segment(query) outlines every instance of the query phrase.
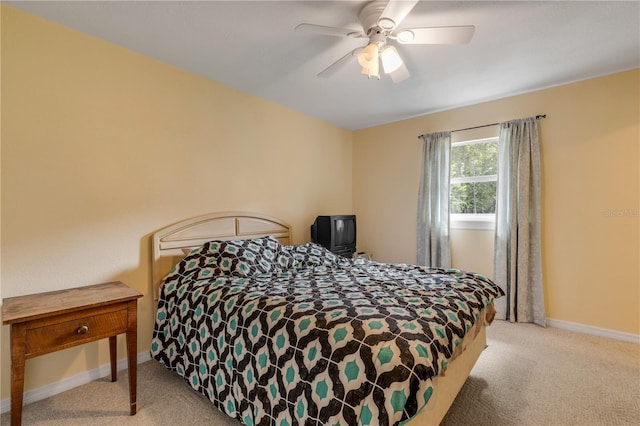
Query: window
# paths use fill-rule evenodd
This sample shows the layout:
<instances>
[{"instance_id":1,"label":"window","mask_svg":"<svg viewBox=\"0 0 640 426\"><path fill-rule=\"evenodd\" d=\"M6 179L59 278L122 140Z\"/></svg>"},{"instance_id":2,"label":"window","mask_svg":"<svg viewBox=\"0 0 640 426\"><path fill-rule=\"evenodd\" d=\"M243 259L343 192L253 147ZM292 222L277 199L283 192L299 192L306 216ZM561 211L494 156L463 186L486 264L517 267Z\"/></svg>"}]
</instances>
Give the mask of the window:
<instances>
[{"instance_id":1,"label":"window","mask_svg":"<svg viewBox=\"0 0 640 426\"><path fill-rule=\"evenodd\" d=\"M457 228L486 229L493 229L495 222L496 193L498 158L498 137L479 139L452 143L451 150L450 210L452 227Z\"/></svg>"}]
</instances>

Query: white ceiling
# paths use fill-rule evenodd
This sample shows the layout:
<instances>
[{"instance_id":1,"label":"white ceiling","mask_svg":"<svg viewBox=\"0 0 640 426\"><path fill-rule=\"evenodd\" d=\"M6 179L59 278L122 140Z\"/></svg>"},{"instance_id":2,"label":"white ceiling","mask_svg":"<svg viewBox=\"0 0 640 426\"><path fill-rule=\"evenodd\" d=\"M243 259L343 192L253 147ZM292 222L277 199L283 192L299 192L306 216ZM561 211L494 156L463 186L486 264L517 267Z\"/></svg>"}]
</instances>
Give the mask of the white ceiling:
<instances>
[{"instance_id":1,"label":"white ceiling","mask_svg":"<svg viewBox=\"0 0 640 426\"><path fill-rule=\"evenodd\" d=\"M362 75L355 59L329 79L316 77L318 73L351 50L366 43L361 39L295 33L294 29L300 22L361 30L357 15L367 1L52 1L5 2L10 5L238 89L348 129L355 130L448 109L640 67L640 1L615 2L611 1L422 1L418 3L398 28L464 25L476 25L475 35L468 45L396 45L412 77L396 84L384 73L379 81Z\"/></svg>"}]
</instances>

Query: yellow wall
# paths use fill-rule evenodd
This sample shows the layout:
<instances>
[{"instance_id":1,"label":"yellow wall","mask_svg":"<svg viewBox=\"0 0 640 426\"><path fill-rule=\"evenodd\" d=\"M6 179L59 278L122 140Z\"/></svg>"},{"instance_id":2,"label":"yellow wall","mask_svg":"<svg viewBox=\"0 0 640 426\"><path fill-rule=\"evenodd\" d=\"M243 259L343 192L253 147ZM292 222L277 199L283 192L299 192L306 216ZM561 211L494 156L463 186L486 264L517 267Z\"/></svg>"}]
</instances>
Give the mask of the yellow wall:
<instances>
[{"instance_id":1,"label":"yellow wall","mask_svg":"<svg viewBox=\"0 0 640 426\"><path fill-rule=\"evenodd\" d=\"M113 280L122 280L146 295L139 303L139 352L146 351L150 345L153 309L149 276L149 236L155 230L185 218L210 212L232 210L253 211L277 217L292 224L295 243L309 241L309 226L317 214L351 211L352 133L348 131L194 75L127 50L3 5L2 17L2 298ZM28 360L25 389L31 389L109 362L106 341ZM9 329L2 327L2 398L9 397ZM121 359L124 355L124 339L119 341Z\"/></svg>"},{"instance_id":2,"label":"yellow wall","mask_svg":"<svg viewBox=\"0 0 640 426\"><path fill-rule=\"evenodd\" d=\"M354 132L353 161L353 206L359 220L358 228L359 250L371 251L379 261L416 262L416 209L422 147L417 135L435 131L463 128L546 113L547 118L539 122L542 159L543 276L547 316L553 319L640 335L640 273L639 268L640 176L639 171L640 69L621 73L439 113ZM491 232L454 230L452 234L452 254L454 267L493 274L493 236Z\"/></svg>"}]
</instances>

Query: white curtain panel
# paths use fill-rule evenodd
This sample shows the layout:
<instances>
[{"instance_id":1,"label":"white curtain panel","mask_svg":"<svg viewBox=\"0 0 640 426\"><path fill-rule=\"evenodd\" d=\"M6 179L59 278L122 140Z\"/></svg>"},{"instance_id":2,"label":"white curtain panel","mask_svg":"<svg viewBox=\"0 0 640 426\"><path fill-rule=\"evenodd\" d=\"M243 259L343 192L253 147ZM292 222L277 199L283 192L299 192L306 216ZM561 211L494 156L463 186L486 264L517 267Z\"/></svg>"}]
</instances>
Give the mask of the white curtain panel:
<instances>
[{"instance_id":1,"label":"white curtain panel","mask_svg":"<svg viewBox=\"0 0 640 426\"><path fill-rule=\"evenodd\" d=\"M451 268L451 260L449 234L449 199L450 165L451 132L440 132L421 135L424 142L422 167L418 203L417 234L417 263L421 265L446 268Z\"/></svg>"},{"instance_id":2,"label":"white curtain panel","mask_svg":"<svg viewBox=\"0 0 640 426\"><path fill-rule=\"evenodd\" d=\"M541 178L539 141L536 117L532 117L501 123L499 133L499 156L497 186L494 280L506 292L506 297L496 299L497 318L517 322L530 322L546 327L546 319L542 287L540 225L540 202Z\"/></svg>"}]
</instances>

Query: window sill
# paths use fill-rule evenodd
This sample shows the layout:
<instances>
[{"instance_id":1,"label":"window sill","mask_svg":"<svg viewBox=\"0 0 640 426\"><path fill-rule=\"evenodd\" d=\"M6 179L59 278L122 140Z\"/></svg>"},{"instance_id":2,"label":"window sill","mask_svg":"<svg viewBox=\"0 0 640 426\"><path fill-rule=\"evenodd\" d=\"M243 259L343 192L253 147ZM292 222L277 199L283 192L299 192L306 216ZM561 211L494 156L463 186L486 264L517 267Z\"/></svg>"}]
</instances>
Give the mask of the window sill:
<instances>
[{"instance_id":1,"label":"window sill","mask_svg":"<svg viewBox=\"0 0 640 426\"><path fill-rule=\"evenodd\" d=\"M460 229L483 230L495 230L495 214L451 214L450 219L450 225L451 229Z\"/></svg>"}]
</instances>

